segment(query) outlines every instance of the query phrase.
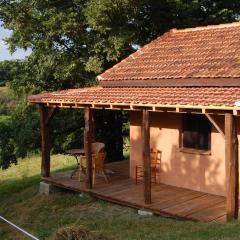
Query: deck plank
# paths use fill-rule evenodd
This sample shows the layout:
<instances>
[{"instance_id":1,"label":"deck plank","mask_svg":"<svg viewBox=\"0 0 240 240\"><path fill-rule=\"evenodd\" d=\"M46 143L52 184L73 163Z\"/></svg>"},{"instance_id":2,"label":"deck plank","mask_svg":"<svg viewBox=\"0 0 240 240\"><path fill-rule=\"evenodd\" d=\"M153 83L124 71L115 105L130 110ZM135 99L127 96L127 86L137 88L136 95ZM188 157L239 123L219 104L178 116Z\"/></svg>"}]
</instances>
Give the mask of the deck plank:
<instances>
[{"instance_id":1,"label":"deck plank","mask_svg":"<svg viewBox=\"0 0 240 240\"><path fill-rule=\"evenodd\" d=\"M204 195L191 199L182 203L177 204L164 209L166 211L170 213L175 214L179 216L187 216L195 213L204 209L212 207L219 203L224 202L224 198L223 197L215 196L207 194L204 194Z\"/></svg>"},{"instance_id":2,"label":"deck plank","mask_svg":"<svg viewBox=\"0 0 240 240\"><path fill-rule=\"evenodd\" d=\"M110 183L106 183L103 178L97 176L96 183L92 189L86 189L84 181L79 182L76 178L70 179L71 171L53 174L49 177L41 179L59 187L68 189L79 192L89 192L95 197L123 205L139 209L140 208L147 209L157 214L167 216L171 216L188 219L206 222L214 221L221 222L226 222L226 198L224 197L214 195L163 184L152 184L152 204L144 204L144 197L143 184L138 184L136 185L134 180L129 178L129 165L128 161L121 161L107 164L106 168L114 172L114 174L108 176Z\"/></svg>"},{"instance_id":3,"label":"deck plank","mask_svg":"<svg viewBox=\"0 0 240 240\"><path fill-rule=\"evenodd\" d=\"M192 218L193 218L203 222L209 222L215 220L216 220L221 217L225 215L226 213L226 201L225 201L218 203L211 207L205 209L199 210L199 211L189 215L186 216Z\"/></svg>"}]
</instances>

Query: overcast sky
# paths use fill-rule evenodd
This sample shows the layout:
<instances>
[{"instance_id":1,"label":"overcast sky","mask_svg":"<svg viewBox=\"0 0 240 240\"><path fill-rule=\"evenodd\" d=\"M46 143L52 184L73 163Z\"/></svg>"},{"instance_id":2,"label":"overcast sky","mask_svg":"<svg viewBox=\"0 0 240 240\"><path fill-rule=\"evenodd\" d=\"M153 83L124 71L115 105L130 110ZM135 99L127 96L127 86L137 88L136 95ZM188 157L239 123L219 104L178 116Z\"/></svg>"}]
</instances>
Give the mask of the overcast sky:
<instances>
[{"instance_id":1,"label":"overcast sky","mask_svg":"<svg viewBox=\"0 0 240 240\"><path fill-rule=\"evenodd\" d=\"M8 46L6 44L3 40L5 38L11 35L11 31L8 30L3 28L1 25L3 24L0 21L0 61L5 60L20 59L22 59L26 56L30 54L30 50L26 51L19 49L13 54L11 55L8 50Z\"/></svg>"}]
</instances>

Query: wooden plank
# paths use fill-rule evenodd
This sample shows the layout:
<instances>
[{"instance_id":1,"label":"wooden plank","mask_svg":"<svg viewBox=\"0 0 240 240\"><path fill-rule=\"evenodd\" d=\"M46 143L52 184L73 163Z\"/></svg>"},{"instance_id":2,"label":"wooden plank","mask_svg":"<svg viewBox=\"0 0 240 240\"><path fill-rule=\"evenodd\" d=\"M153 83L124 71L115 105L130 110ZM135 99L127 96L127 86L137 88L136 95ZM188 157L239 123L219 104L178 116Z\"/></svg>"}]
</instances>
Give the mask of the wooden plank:
<instances>
[{"instance_id":1,"label":"wooden plank","mask_svg":"<svg viewBox=\"0 0 240 240\"><path fill-rule=\"evenodd\" d=\"M114 184L113 184L111 184L106 187L106 186L104 183L102 186L98 187L96 187L95 192L97 192L99 194L103 194L108 196L113 195L115 195L122 191L126 190L127 189L132 185L129 179L120 180L122 179L115 181ZM113 183L112 179L111 178L111 182Z\"/></svg>"},{"instance_id":2,"label":"wooden plank","mask_svg":"<svg viewBox=\"0 0 240 240\"><path fill-rule=\"evenodd\" d=\"M191 219L195 219L199 221L207 222L212 221L221 217L225 215L223 214L226 214L226 205L225 201L223 202L218 203L213 206L209 208L203 209L195 213L186 216Z\"/></svg>"},{"instance_id":3,"label":"wooden plank","mask_svg":"<svg viewBox=\"0 0 240 240\"><path fill-rule=\"evenodd\" d=\"M169 213L181 216L183 217L184 216L190 215L194 213L210 207L215 206L215 204L222 203L220 202L225 202L225 200L223 197L210 195L208 194L206 194L199 197L195 198L194 198L179 204L176 203L176 205L169 207L165 209L164 210Z\"/></svg>"},{"instance_id":4,"label":"wooden plank","mask_svg":"<svg viewBox=\"0 0 240 240\"><path fill-rule=\"evenodd\" d=\"M100 103L90 102L79 102L75 101L70 103L69 101L63 103L63 100L56 101L52 101L30 100L29 98L29 102L33 104L45 104L52 108L83 108L91 106L95 109L107 109L118 110L121 108L121 110L126 110L141 111L145 108L149 108L149 111L166 112L176 112L176 109L179 109L180 112L197 113L208 113L222 115L230 112L235 114L233 115L240 115L239 107L235 106L234 107L220 106L216 106L212 105L208 106L202 105L194 105L188 104L184 105L174 104L173 105L169 104L153 104L131 103L119 102L114 104L111 102ZM115 105L119 107L115 109ZM125 109L128 105L129 109ZM109 107L112 106L112 108Z\"/></svg>"},{"instance_id":5,"label":"wooden plank","mask_svg":"<svg viewBox=\"0 0 240 240\"><path fill-rule=\"evenodd\" d=\"M95 133L96 135L95 130L95 112L96 111L92 110L92 117L91 115L92 119L91 117L92 123L92 129L91 134L92 138L92 142L96 142L96 137Z\"/></svg>"},{"instance_id":6,"label":"wooden plank","mask_svg":"<svg viewBox=\"0 0 240 240\"><path fill-rule=\"evenodd\" d=\"M93 181L92 164L92 155L91 151L92 129L92 116L90 107L86 107L84 113L85 126L84 131L84 147L86 158L87 165L86 176L86 187L90 189L92 189L93 185Z\"/></svg>"},{"instance_id":7,"label":"wooden plank","mask_svg":"<svg viewBox=\"0 0 240 240\"><path fill-rule=\"evenodd\" d=\"M150 137L149 118L149 110L148 112L145 108L143 111L142 109L142 153L144 176L144 197L146 205L151 203L151 171L150 152Z\"/></svg>"},{"instance_id":8,"label":"wooden plank","mask_svg":"<svg viewBox=\"0 0 240 240\"><path fill-rule=\"evenodd\" d=\"M205 115L209 120L212 124L222 136L225 140L225 134L224 133L218 124L213 118L212 116L206 113Z\"/></svg>"},{"instance_id":9,"label":"wooden plank","mask_svg":"<svg viewBox=\"0 0 240 240\"><path fill-rule=\"evenodd\" d=\"M224 215L213 220L215 222L222 223L226 223L227 222L226 215L227 214Z\"/></svg>"},{"instance_id":10,"label":"wooden plank","mask_svg":"<svg viewBox=\"0 0 240 240\"><path fill-rule=\"evenodd\" d=\"M184 191L179 191L178 193L170 195L169 196L165 198L165 196L161 198L163 198L163 200L159 201L158 200L155 204L154 202L154 207L160 209L161 211L168 212L167 208L169 208L185 202L202 196L206 194L204 193L194 191L182 192Z\"/></svg>"},{"instance_id":11,"label":"wooden plank","mask_svg":"<svg viewBox=\"0 0 240 240\"><path fill-rule=\"evenodd\" d=\"M239 181L238 158L238 141L237 134L236 117L229 113L228 113L226 114L225 115L225 155L226 177L226 205L227 219L228 221L234 219L238 218L238 211L239 205L238 207L239 191Z\"/></svg>"},{"instance_id":12,"label":"wooden plank","mask_svg":"<svg viewBox=\"0 0 240 240\"><path fill-rule=\"evenodd\" d=\"M48 116L48 108L41 104L39 105L40 117L40 122L41 140L41 176L44 177L49 177L50 175L50 151L49 128L49 124L46 124L46 120Z\"/></svg>"}]
</instances>

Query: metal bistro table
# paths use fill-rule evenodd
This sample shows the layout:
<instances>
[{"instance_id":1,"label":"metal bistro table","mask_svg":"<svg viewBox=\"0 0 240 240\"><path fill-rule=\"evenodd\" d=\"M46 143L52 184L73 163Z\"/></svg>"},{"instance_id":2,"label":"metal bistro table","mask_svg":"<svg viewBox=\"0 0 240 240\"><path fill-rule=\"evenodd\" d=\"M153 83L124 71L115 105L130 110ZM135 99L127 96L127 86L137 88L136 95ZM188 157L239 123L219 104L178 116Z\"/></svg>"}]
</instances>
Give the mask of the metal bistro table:
<instances>
[{"instance_id":1,"label":"metal bistro table","mask_svg":"<svg viewBox=\"0 0 240 240\"><path fill-rule=\"evenodd\" d=\"M81 156L84 156L85 154L84 148L80 149L71 149L66 151L65 154L71 156L73 156L76 160L77 165L75 170L72 172L71 177L72 178L76 172L81 171L82 171L81 166Z\"/></svg>"}]
</instances>

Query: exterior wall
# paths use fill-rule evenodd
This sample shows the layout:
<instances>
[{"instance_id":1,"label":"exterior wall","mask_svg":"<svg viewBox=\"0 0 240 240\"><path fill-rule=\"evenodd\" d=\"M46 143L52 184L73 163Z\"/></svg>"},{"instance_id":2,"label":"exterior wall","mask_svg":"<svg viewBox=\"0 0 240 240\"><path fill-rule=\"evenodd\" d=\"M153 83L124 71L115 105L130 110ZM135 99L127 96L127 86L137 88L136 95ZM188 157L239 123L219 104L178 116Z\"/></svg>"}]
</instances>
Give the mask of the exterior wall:
<instances>
[{"instance_id":1,"label":"exterior wall","mask_svg":"<svg viewBox=\"0 0 240 240\"><path fill-rule=\"evenodd\" d=\"M212 127L211 140L211 154L206 155L197 153L191 153L181 152L181 143L180 138L182 123L182 114L176 113L162 113L152 112L150 115L150 131L151 147L155 147L162 151L161 165L159 171L158 181L166 184L219 195L225 195L225 143L223 138L214 127ZM136 164L142 165L141 146L141 112L131 112L130 125L130 144L131 148L130 159L130 176L135 179L135 168ZM224 116L214 116L214 117L224 131Z\"/></svg>"}]
</instances>

